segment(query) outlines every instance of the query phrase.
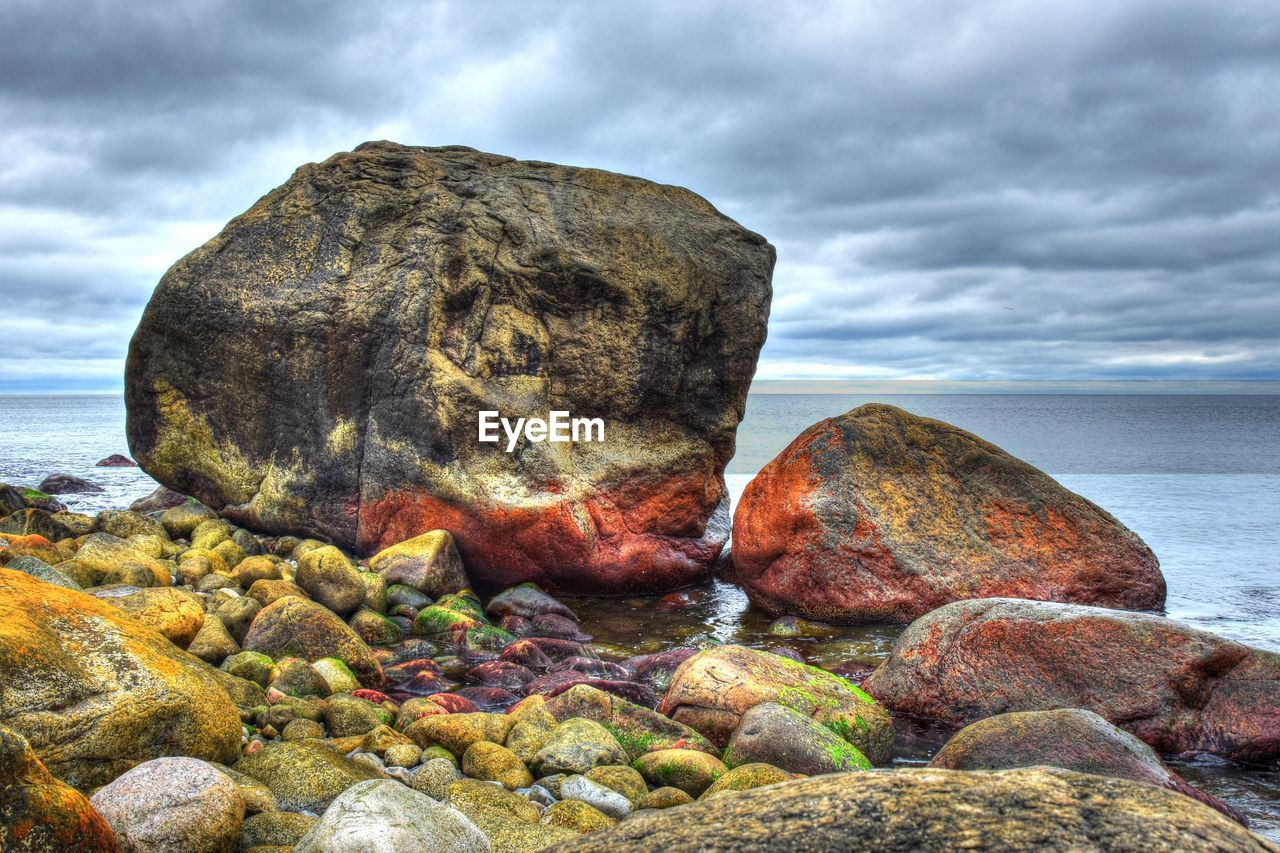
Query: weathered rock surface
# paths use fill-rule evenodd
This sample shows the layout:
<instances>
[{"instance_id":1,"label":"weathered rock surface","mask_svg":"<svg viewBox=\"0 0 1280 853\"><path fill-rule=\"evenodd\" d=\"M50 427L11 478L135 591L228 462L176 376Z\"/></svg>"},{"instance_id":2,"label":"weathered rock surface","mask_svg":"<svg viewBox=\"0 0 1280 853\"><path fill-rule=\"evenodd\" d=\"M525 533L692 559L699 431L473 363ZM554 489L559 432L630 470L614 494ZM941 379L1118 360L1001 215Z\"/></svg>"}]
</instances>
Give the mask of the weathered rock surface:
<instances>
[{"instance_id":1,"label":"weathered rock surface","mask_svg":"<svg viewBox=\"0 0 1280 853\"><path fill-rule=\"evenodd\" d=\"M267 785L276 798L281 810L323 812L338 796L360 782L386 778L384 774L367 765L349 760L318 741L270 743L255 752L243 756L233 769Z\"/></svg>"},{"instance_id":2,"label":"weathered rock surface","mask_svg":"<svg viewBox=\"0 0 1280 853\"><path fill-rule=\"evenodd\" d=\"M294 847L295 853L400 853L404 851L456 851L460 853L487 853L492 848L487 838L471 820L457 810L437 802L424 794L391 780L375 780L358 783L333 801L320 819Z\"/></svg>"},{"instance_id":3,"label":"weathered rock surface","mask_svg":"<svg viewBox=\"0 0 1280 853\"><path fill-rule=\"evenodd\" d=\"M155 630L179 648L188 648L204 624L206 616L202 603L194 593L171 587L139 588L126 585L94 588L90 593L96 598L120 610L145 625Z\"/></svg>"},{"instance_id":4,"label":"weathered rock surface","mask_svg":"<svg viewBox=\"0 0 1280 853\"><path fill-rule=\"evenodd\" d=\"M1280 847L1255 835L1206 806L1186 797L1139 783L1060 770L1034 769L981 773L928 769L903 769L834 774L718 796L673 810L632 817L612 828L554 847L556 852L696 850L707 851L872 851L895 850L948 851L959 849L1018 850L1062 849L1081 850L1278 851Z\"/></svg>"},{"instance_id":5,"label":"weathered rock surface","mask_svg":"<svg viewBox=\"0 0 1280 853\"><path fill-rule=\"evenodd\" d=\"M258 611L241 644L245 650L261 652L276 658L295 656L311 661L332 657L343 661L360 679L365 686L380 687L384 679L381 667L369 648L346 623L319 603L298 597L288 596L277 600Z\"/></svg>"},{"instance_id":6,"label":"weathered rock surface","mask_svg":"<svg viewBox=\"0 0 1280 853\"><path fill-rule=\"evenodd\" d=\"M104 784L140 762L167 755L183 755L226 763L234 761L240 747L241 727L238 710L219 683L220 673L177 648L159 634L90 595L43 583L21 573L0 569L0 702L6 724L26 737L55 777L84 790Z\"/></svg>"},{"instance_id":7,"label":"weathered rock surface","mask_svg":"<svg viewBox=\"0 0 1280 853\"><path fill-rule=\"evenodd\" d=\"M863 687L892 710L959 725L1004 712L1084 708L1138 736L1163 755L1204 751L1242 762L1271 762L1280 756L1280 654L1252 648L1157 616L1073 605L1005 599L953 602L913 622L894 644L890 658L867 678Z\"/></svg>"},{"instance_id":8,"label":"weathered rock surface","mask_svg":"<svg viewBox=\"0 0 1280 853\"><path fill-rule=\"evenodd\" d=\"M726 744L748 710L767 701L782 704L815 719L854 745L873 764L887 763L891 758L893 726L888 713L859 688L825 671L780 656L734 645L708 649L688 659L677 669L658 711L698 731L720 746Z\"/></svg>"},{"instance_id":9,"label":"weathered rock surface","mask_svg":"<svg viewBox=\"0 0 1280 853\"><path fill-rule=\"evenodd\" d=\"M45 478L39 486L39 491L52 495L84 493L101 493L105 491L102 487L90 481L73 475L63 474L52 474Z\"/></svg>"},{"instance_id":10,"label":"weathered rock surface","mask_svg":"<svg viewBox=\"0 0 1280 853\"><path fill-rule=\"evenodd\" d=\"M0 850L28 853L60 853L69 849L86 853L114 853L117 849L111 827L91 806L89 801L83 794L53 777L32 750L26 739L16 732L0 725Z\"/></svg>"},{"instance_id":11,"label":"weathered rock surface","mask_svg":"<svg viewBox=\"0 0 1280 853\"><path fill-rule=\"evenodd\" d=\"M786 706L775 703L764 703L746 711L724 750L724 764L729 768L756 763L765 763L789 772L810 775L871 768L870 762L851 744L814 720Z\"/></svg>"},{"instance_id":12,"label":"weathered rock surface","mask_svg":"<svg viewBox=\"0 0 1280 853\"><path fill-rule=\"evenodd\" d=\"M1062 487L1048 475L964 430L883 404L868 404L808 428L750 482L735 512L732 555L735 578L756 605L772 613L791 613L832 622L908 621L956 599L1006 596L1130 609L1155 609L1164 603L1165 583L1154 555L1140 539L1101 508Z\"/></svg>"},{"instance_id":13,"label":"weathered rock surface","mask_svg":"<svg viewBox=\"0 0 1280 853\"><path fill-rule=\"evenodd\" d=\"M723 475L766 327L774 251L763 238L738 226L692 192L601 171L519 161L460 148L414 148L379 141L302 168L209 242L174 265L158 286L130 346L126 380L129 446L149 475L257 530L315 534L365 555L433 528L452 532L473 581L493 587L534 580L554 587L611 591L673 588L706 576L727 535ZM604 421L604 442L519 442L518 452L476 440L480 410L500 411L505 417L545 417L553 410Z\"/></svg>"},{"instance_id":14,"label":"weathered rock surface","mask_svg":"<svg viewBox=\"0 0 1280 853\"><path fill-rule=\"evenodd\" d=\"M236 785L230 778L206 762L188 758L175 757L156 759L136 766L94 794L90 802L113 829L121 849L133 853L167 853L178 849L192 853L232 853L236 847L245 813L245 802Z\"/></svg>"},{"instance_id":15,"label":"weathered rock surface","mask_svg":"<svg viewBox=\"0 0 1280 853\"><path fill-rule=\"evenodd\" d=\"M648 752L664 749L679 748L701 751L718 756L719 750L699 732L660 713L586 684L579 684L547 701L545 709L560 722L573 718L589 719L601 724L627 752L629 760L633 760Z\"/></svg>"},{"instance_id":16,"label":"weathered rock surface","mask_svg":"<svg viewBox=\"0 0 1280 853\"><path fill-rule=\"evenodd\" d=\"M1174 790L1199 800L1246 826L1244 816L1229 805L1196 789L1167 767L1151 748L1133 735L1118 728L1091 711L1075 709L1052 711L1010 712L978 721L957 732L931 760L931 767L961 770L993 770L1044 765L1080 772L1128 779Z\"/></svg>"}]
</instances>

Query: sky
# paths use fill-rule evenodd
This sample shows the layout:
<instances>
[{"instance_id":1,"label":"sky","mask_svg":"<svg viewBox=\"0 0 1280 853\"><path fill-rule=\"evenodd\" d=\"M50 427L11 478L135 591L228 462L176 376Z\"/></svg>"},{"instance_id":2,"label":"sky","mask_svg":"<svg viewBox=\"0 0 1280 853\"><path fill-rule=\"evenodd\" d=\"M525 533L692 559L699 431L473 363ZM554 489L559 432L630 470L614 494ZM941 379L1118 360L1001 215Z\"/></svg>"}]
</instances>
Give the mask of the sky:
<instances>
[{"instance_id":1,"label":"sky","mask_svg":"<svg viewBox=\"0 0 1280 853\"><path fill-rule=\"evenodd\" d=\"M4 0L0 16L0 392L118 391L127 343L151 291L166 269L304 164L377 138L422 145L462 144L505 155L608 169L690 188L778 247L773 307L758 378L811 380L961 380L1280 379L1280 6L1271 0L1185 0L753 2L259 2L252 0L116 3Z\"/></svg>"}]
</instances>

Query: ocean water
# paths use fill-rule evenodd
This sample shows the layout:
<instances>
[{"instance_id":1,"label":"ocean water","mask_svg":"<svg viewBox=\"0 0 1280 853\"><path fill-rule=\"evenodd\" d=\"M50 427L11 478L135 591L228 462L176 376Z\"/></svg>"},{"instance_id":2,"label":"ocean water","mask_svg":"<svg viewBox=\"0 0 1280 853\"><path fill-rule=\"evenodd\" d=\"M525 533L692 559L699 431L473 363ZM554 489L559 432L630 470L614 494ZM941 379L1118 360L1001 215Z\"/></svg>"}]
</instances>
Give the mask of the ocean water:
<instances>
[{"instance_id":1,"label":"ocean water","mask_svg":"<svg viewBox=\"0 0 1280 853\"><path fill-rule=\"evenodd\" d=\"M726 479L735 500L754 474L811 424L867 402L883 402L964 427L1035 465L1105 508L1145 539L1158 556L1168 583L1168 616L1255 646L1280 651L1280 396L1024 395L855 395L752 394ZM123 402L116 396L0 396L0 482L35 487L48 473L72 473L104 486L103 494L62 496L72 509L85 512L124 507L158 485L137 468L96 468L93 463L111 453L126 453ZM859 660L871 665L883 659L901 626L873 625L831 629L830 635L782 641L768 633L769 619L750 610L741 589L717 582L686 592L689 606L670 610L657 598L565 600L583 616L583 627L598 640L645 651L704 638L757 646L789 645L817 664ZM1208 758L1173 762L1176 770L1202 789L1231 803L1250 817L1254 831L1280 841L1280 771L1245 769ZM923 763L946 740L948 732L899 720L897 763Z\"/></svg>"}]
</instances>

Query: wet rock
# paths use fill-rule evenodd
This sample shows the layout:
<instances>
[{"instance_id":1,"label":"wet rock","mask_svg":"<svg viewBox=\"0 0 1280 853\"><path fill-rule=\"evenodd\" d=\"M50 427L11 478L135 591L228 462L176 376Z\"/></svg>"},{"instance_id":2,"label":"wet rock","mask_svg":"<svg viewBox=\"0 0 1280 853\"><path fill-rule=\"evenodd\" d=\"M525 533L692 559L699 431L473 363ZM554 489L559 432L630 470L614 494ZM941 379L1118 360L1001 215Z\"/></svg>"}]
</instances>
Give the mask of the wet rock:
<instances>
[{"instance_id":1,"label":"wet rock","mask_svg":"<svg viewBox=\"0 0 1280 853\"><path fill-rule=\"evenodd\" d=\"M208 763L190 758L158 758L138 765L96 792L91 799L92 806L111 826L122 849L139 853L163 853L179 849L193 853L230 853L235 850L245 813L245 802L235 782Z\"/></svg>"},{"instance_id":2,"label":"wet rock","mask_svg":"<svg viewBox=\"0 0 1280 853\"><path fill-rule=\"evenodd\" d=\"M479 685L489 687L498 687L514 691L522 691L524 685L535 678L535 674L523 666L503 661L492 661L477 665L466 672L466 680Z\"/></svg>"},{"instance_id":3,"label":"wet rock","mask_svg":"<svg viewBox=\"0 0 1280 853\"><path fill-rule=\"evenodd\" d=\"M1239 812L1227 804L1196 789L1167 767L1150 747L1132 735L1112 725L1093 712L1077 709L1052 711L1016 712L1001 714L973 723L954 735L930 762L930 766L958 770L993 770L1044 765L1142 782L1177 791L1205 803L1242 824L1248 823Z\"/></svg>"},{"instance_id":4,"label":"wet rock","mask_svg":"<svg viewBox=\"0 0 1280 853\"><path fill-rule=\"evenodd\" d=\"M533 164L456 148L424 149L377 142L306 167L204 246L177 262L157 287L131 344L125 382L130 445L149 474L258 530L314 532L364 554L438 527L452 531L473 580L493 588L529 580L600 591L671 589L705 577L728 534L723 474L765 331L774 250L690 192L599 171ZM557 463L562 444L528 441L513 455L476 441L476 411L566 412L599 418L609 440L578 442L572 472Z\"/></svg>"},{"instance_id":5,"label":"wet rock","mask_svg":"<svg viewBox=\"0 0 1280 853\"><path fill-rule=\"evenodd\" d=\"M833 774L719 796L677 809L632 817L617 826L560 846L557 852L685 850L758 851L763 839L776 839L778 849L847 850L949 850L961 848L1001 850L1086 849L1184 850L1188 851L1273 850L1278 848L1203 805L1177 794L1130 781L1042 768L984 773L918 769Z\"/></svg>"},{"instance_id":6,"label":"wet rock","mask_svg":"<svg viewBox=\"0 0 1280 853\"><path fill-rule=\"evenodd\" d=\"M1254 649L1161 617L1091 607L1006 599L955 602L918 619L895 642L890 658L865 681L867 690L893 710L958 726L1006 711L1033 711L1075 707L1092 711L1140 738L1162 754L1206 752L1245 763L1265 763L1280 758L1280 654Z\"/></svg>"},{"instance_id":7,"label":"wet rock","mask_svg":"<svg viewBox=\"0 0 1280 853\"><path fill-rule=\"evenodd\" d=\"M643 707L653 708L657 703L657 698L651 688L645 685L629 681L617 681L587 676L573 670L563 670L547 674L527 683L524 688L527 694L555 697L577 686L585 685L616 695Z\"/></svg>"},{"instance_id":8,"label":"wet rock","mask_svg":"<svg viewBox=\"0 0 1280 853\"><path fill-rule=\"evenodd\" d=\"M129 511L145 514L165 511L176 506L180 506L188 501L188 497L161 486L142 498L133 501L128 507Z\"/></svg>"},{"instance_id":9,"label":"wet rock","mask_svg":"<svg viewBox=\"0 0 1280 853\"><path fill-rule=\"evenodd\" d=\"M394 853L411 850L436 851L458 851L462 853L487 853L492 848L487 838L473 822L457 811L397 782L382 780L359 783L334 800L319 820L294 847L295 853Z\"/></svg>"},{"instance_id":10,"label":"wet rock","mask_svg":"<svg viewBox=\"0 0 1280 853\"><path fill-rule=\"evenodd\" d=\"M306 553L299 561L295 581L313 599L340 616L348 616L363 604L367 591L354 564L336 547L326 546Z\"/></svg>"},{"instance_id":11,"label":"wet rock","mask_svg":"<svg viewBox=\"0 0 1280 853\"><path fill-rule=\"evenodd\" d=\"M180 648L186 649L193 641L205 621L204 608L199 598L193 593L170 587L145 589L128 586L98 587L90 592L96 598L126 613L144 625L153 629Z\"/></svg>"},{"instance_id":12,"label":"wet rock","mask_svg":"<svg viewBox=\"0 0 1280 853\"><path fill-rule=\"evenodd\" d=\"M621 665L629 672L632 679L648 685L659 695L665 693L669 686L672 676L682 663L699 652L697 648L676 648L660 652L633 657L623 661Z\"/></svg>"},{"instance_id":13,"label":"wet rock","mask_svg":"<svg viewBox=\"0 0 1280 853\"><path fill-rule=\"evenodd\" d=\"M117 849L111 827L91 806L89 800L77 790L55 779L35 754L24 737L10 729L0 726L0 842L7 851L55 851L73 850L83 853L114 853Z\"/></svg>"},{"instance_id":14,"label":"wet rock","mask_svg":"<svg viewBox=\"0 0 1280 853\"><path fill-rule=\"evenodd\" d=\"M723 646L701 652L687 660L675 673L658 711L699 731L717 745L726 744L747 710L765 702L777 702L815 719L854 745L873 764L885 764L891 758L893 727L887 712L859 688L820 669L777 656L739 646Z\"/></svg>"},{"instance_id":15,"label":"wet rock","mask_svg":"<svg viewBox=\"0 0 1280 853\"><path fill-rule=\"evenodd\" d=\"M452 693L445 692L431 695L431 701L450 714L473 713L478 711L474 703L462 696Z\"/></svg>"},{"instance_id":16,"label":"wet rock","mask_svg":"<svg viewBox=\"0 0 1280 853\"><path fill-rule=\"evenodd\" d=\"M100 460L96 463L96 467L137 467L137 463L128 457L124 455L116 453L108 456Z\"/></svg>"},{"instance_id":17,"label":"wet rock","mask_svg":"<svg viewBox=\"0 0 1280 853\"><path fill-rule=\"evenodd\" d=\"M764 703L747 711L729 741L723 756L724 763L729 768L752 763L767 763L790 772L811 775L861 769L871 769L871 764L855 747L811 718L788 707L774 703Z\"/></svg>"},{"instance_id":18,"label":"wet rock","mask_svg":"<svg viewBox=\"0 0 1280 853\"><path fill-rule=\"evenodd\" d=\"M535 583L528 582L505 590L493 597L484 610L490 618L499 619L509 616L518 616L530 620L543 615L556 615L576 622L578 617L571 609L548 594Z\"/></svg>"},{"instance_id":19,"label":"wet rock","mask_svg":"<svg viewBox=\"0 0 1280 853\"><path fill-rule=\"evenodd\" d=\"M555 614L543 614L535 617L531 620L530 631L531 635L537 637L553 638L569 640L580 643L588 643L592 640L592 636L582 631L575 622L565 617Z\"/></svg>"},{"instance_id":20,"label":"wet rock","mask_svg":"<svg viewBox=\"0 0 1280 853\"><path fill-rule=\"evenodd\" d=\"M626 751L629 762L650 751L676 748L697 750L718 756L720 750L702 735L691 728L651 709L643 707L615 695L588 685L579 685L546 702L546 709L559 721L577 718L589 719L601 724Z\"/></svg>"},{"instance_id":21,"label":"wet rock","mask_svg":"<svg viewBox=\"0 0 1280 853\"><path fill-rule=\"evenodd\" d=\"M243 648L250 651L259 651L274 657L295 656L312 661L330 657L338 658L348 665L364 685L376 688L383 684L383 671L366 644L337 616L319 603L296 597L286 597L273 602L258 613L242 643Z\"/></svg>"},{"instance_id":22,"label":"wet rock","mask_svg":"<svg viewBox=\"0 0 1280 853\"><path fill-rule=\"evenodd\" d=\"M383 774L367 766L350 761L317 741L268 743L256 751L245 755L234 765L234 769L266 784L275 796L282 810L322 813L336 797L359 782L382 778Z\"/></svg>"},{"instance_id":23,"label":"wet rock","mask_svg":"<svg viewBox=\"0 0 1280 853\"><path fill-rule=\"evenodd\" d=\"M698 798L707 799L719 794L752 789L800 778L795 774L766 763L747 763L733 767L714 781Z\"/></svg>"},{"instance_id":24,"label":"wet rock","mask_svg":"<svg viewBox=\"0 0 1280 853\"><path fill-rule=\"evenodd\" d=\"M25 736L56 777L83 790L106 783L140 762L175 753L227 763L238 753L241 731L239 712L217 680L219 673L114 608L86 594L45 584L21 573L0 569L0 698L6 725Z\"/></svg>"},{"instance_id":25,"label":"wet rock","mask_svg":"<svg viewBox=\"0 0 1280 853\"><path fill-rule=\"evenodd\" d=\"M735 511L733 573L755 605L770 613L789 613L827 621L909 621L955 599L1005 596L1134 609L1156 609L1164 603L1165 583L1154 555L1139 538L1102 509L1066 489L1045 474L966 431L886 405L868 404L810 427L751 481Z\"/></svg>"},{"instance_id":26,"label":"wet rock","mask_svg":"<svg viewBox=\"0 0 1280 853\"><path fill-rule=\"evenodd\" d=\"M666 749L646 753L635 760L632 765L647 781L656 786L677 788L696 798L721 776L728 772L726 766L718 757L699 751L684 749Z\"/></svg>"},{"instance_id":27,"label":"wet rock","mask_svg":"<svg viewBox=\"0 0 1280 853\"><path fill-rule=\"evenodd\" d=\"M503 649L500 655L499 660L520 665L529 669L545 671L552 666L552 659L540 647L529 640L517 640Z\"/></svg>"},{"instance_id":28,"label":"wet rock","mask_svg":"<svg viewBox=\"0 0 1280 853\"><path fill-rule=\"evenodd\" d=\"M531 786L534 780L527 767L512 751L501 745L487 741L478 741L467 748L461 759L462 771L466 776L484 781L496 781L509 790Z\"/></svg>"},{"instance_id":29,"label":"wet rock","mask_svg":"<svg viewBox=\"0 0 1280 853\"><path fill-rule=\"evenodd\" d=\"M52 474L44 479L39 487L39 491L52 495L90 493L102 493L106 490L98 485L82 478L65 474Z\"/></svg>"},{"instance_id":30,"label":"wet rock","mask_svg":"<svg viewBox=\"0 0 1280 853\"><path fill-rule=\"evenodd\" d=\"M584 774L596 766L625 764L628 759L626 752L604 726L592 720L573 718L559 723L551 732L545 744L535 755L531 767L540 776L557 773Z\"/></svg>"},{"instance_id":31,"label":"wet rock","mask_svg":"<svg viewBox=\"0 0 1280 853\"><path fill-rule=\"evenodd\" d=\"M520 700L519 696L509 691L499 688L474 686L458 688L452 691L454 695L462 697L470 701L480 712L492 712L505 711Z\"/></svg>"},{"instance_id":32,"label":"wet rock","mask_svg":"<svg viewBox=\"0 0 1280 853\"><path fill-rule=\"evenodd\" d=\"M433 598L466 589L470 586L451 533L444 530L433 530L383 549L369 560L370 568L381 574L388 584L402 584Z\"/></svg>"}]
</instances>

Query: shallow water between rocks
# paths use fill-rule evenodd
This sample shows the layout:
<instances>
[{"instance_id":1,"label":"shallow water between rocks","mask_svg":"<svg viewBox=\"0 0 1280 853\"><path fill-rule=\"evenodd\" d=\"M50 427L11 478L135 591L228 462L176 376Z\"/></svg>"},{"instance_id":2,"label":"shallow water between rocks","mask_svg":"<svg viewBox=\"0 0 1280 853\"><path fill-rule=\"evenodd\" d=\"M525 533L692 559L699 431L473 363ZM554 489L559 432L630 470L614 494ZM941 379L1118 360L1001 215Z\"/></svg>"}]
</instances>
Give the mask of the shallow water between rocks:
<instances>
[{"instance_id":1,"label":"shallow water between rocks","mask_svg":"<svg viewBox=\"0 0 1280 853\"><path fill-rule=\"evenodd\" d=\"M822 625L802 636L780 636L770 632L773 619L750 607L742 588L717 580L667 595L619 597L556 596L578 614L583 631L594 636L593 644L600 652L622 657L650 653L676 647L734 643L761 649L785 648L800 653L809 664L829 668L852 663L873 668L888 657L891 646L905 626L890 624L869 624L849 626ZM1280 770L1248 769L1206 755L1189 760L1167 760L1171 767L1198 788L1231 804L1249 817L1252 831L1280 842ZM908 766L926 764L956 730L949 727L898 716L895 720L895 765Z\"/></svg>"}]
</instances>

